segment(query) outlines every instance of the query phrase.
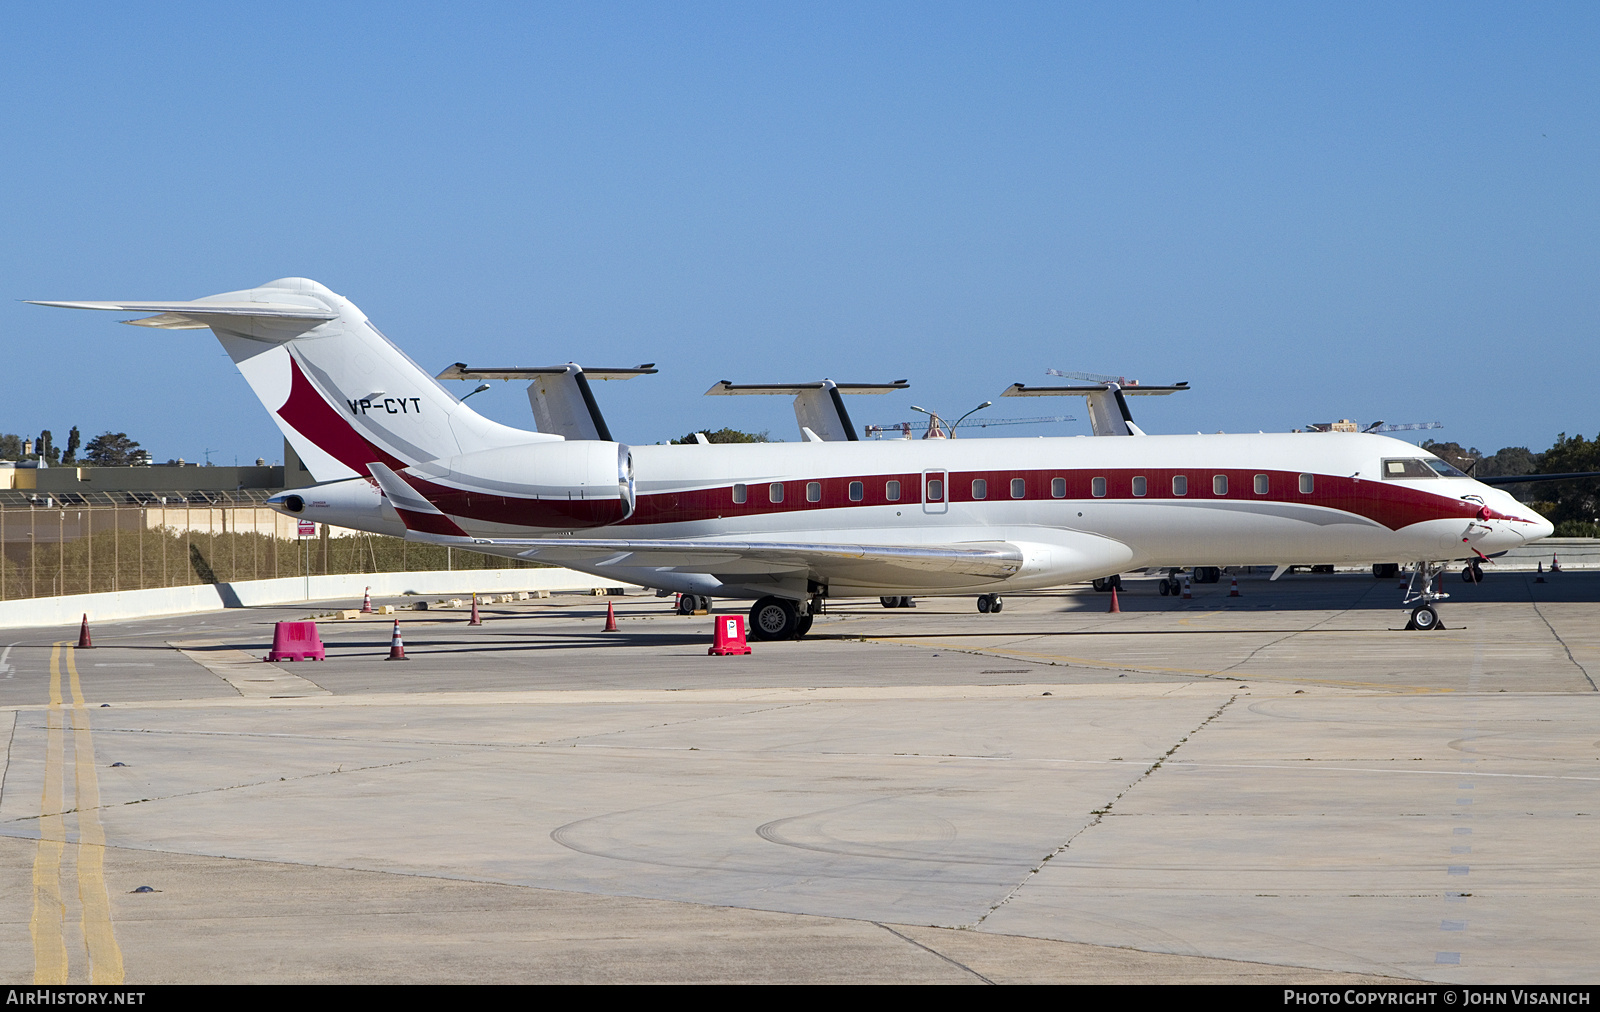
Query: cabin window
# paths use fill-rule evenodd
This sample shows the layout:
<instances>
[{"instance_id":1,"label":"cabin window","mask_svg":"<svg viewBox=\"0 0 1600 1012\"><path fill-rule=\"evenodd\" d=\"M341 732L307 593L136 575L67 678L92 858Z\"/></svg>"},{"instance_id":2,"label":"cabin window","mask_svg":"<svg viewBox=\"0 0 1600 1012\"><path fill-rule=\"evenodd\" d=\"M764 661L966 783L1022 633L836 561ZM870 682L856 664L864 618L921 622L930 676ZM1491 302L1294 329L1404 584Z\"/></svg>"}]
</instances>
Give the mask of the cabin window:
<instances>
[{"instance_id":1,"label":"cabin window","mask_svg":"<svg viewBox=\"0 0 1600 1012\"><path fill-rule=\"evenodd\" d=\"M1228 479L1226 475L1222 474L1218 474L1213 476L1213 491L1215 495L1224 496L1228 494Z\"/></svg>"},{"instance_id":2,"label":"cabin window","mask_svg":"<svg viewBox=\"0 0 1600 1012\"><path fill-rule=\"evenodd\" d=\"M748 494L748 489L746 484L735 484L732 489L732 494L733 502L737 504L743 504L747 502Z\"/></svg>"},{"instance_id":3,"label":"cabin window","mask_svg":"<svg viewBox=\"0 0 1600 1012\"><path fill-rule=\"evenodd\" d=\"M897 480L888 480L885 486L885 499L892 502L901 500L901 483Z\"/></svg>"},{"instance_id":4,"label":"cabin window","mask_svg":"<svg viewBox=\"0 0 1600 1012\"><path fill-rule=\"evenodd\" d=\"M1187 477L1184 475L1175 475L1172 480L1172 492L1174 496L1185 496L1187 493Z\"/></svg>"},{"instance_id":5,"label":"cabin window","mask_svg":"<svg viewBox=\"0 0 1600 1012\"><path fill-rule=\"evenodd\" d=\"M1136 497L1144 497L1147 493L1147 480L1145 476L1135 476L1132 480L1132 495Z\"/></svg>"},{"instance_id":6,"label":"cabin window","mask_svg":"<svg viewBox=\"0 0 1600 1012\"><path fill-rule=\"evenodd\" d=\"M782 503L784 498L784 485L781 483L771 483L769 486L769 501L772 503Z\"/></svg>"},{"instance_id":7,"label":"cabin window","mask_svg":"<svg viewBox=\"0 0 1600 1012\"><path fill-rule=\"evenodd\" d=\"M1266 474L1256 474L1254 477L1254 492L1258 495L1267 495L1269 492L1269 476Z\"/></svg>"},{"instance_id":8,"label":"cabin window","mask_svg":"<svg viewBox=\"0 0 1600 1012\"><path fill-rule=\"evenodd\" d=\"M1314 476L1309 473L1303 473L1299 475L1298 485L1300 493L1305 494L1311 494L1314 490Z\"/></svg>"},{"instance_id":9,"label":"cabin window","mask_svg":"<svg viewBox=\"0 0 1600 1012\"><path fill-rule=\"evenodd\" d=\"M1107 479L1104 477L1094 477L1091 482L1091 492L1093 497L1104 497L1107 493Z\"/></svg>"},{"instance_id":10,"label":"cabin window","mask_svg":"<svg viewBox=\"0 0 1600 1012\"><path fill-rule=\"evenodd\" d=\"M986 498L987 494L987 483L985 479L974 479L971 484L971 497L975 500L981 500Z\"/></svg>"},{"instance_id":11,"label":"cabin window","mask_svg":"<svg viewBox=\"0 0 1600 1012\"><path fill-rule=\"evenodd\" d=\"M1438 476L1434 469L1430 468L1426 462L1420 459L1387 459L1382 462L1382 477L1386 479L1434 478Z\"/></svg>"},{"instance_id":12,"label":"cabin window","mask_svg":"<svg viewBox=\"0 0 1600 1012\"><path fill-rule=\"evenodd\" d=\"M939 479L928 479L926 487L926 497L928 501L933 502L942 501L944 498L944 482Z\"/></svg>"},{"instance_id":13,"label":"cabin window","mask_svg":"<svg viewBox=\"0 0 1600 1012\"><path fill-rule=\"evenodd\" d=\"M1013 499L1020 499L1025 497L1026 493L1026 483L1024 479L1020 478L1013 478L1010 482L1010 494Z\"/></svg>"},{"instance_id":14,"label":"cabin window","mask_svg":"<svg viewBox=\"0 0 1600 1012\"><path fill-rule=\"evenodd\" d=\"M849 499L853 502L859 502L863 500L864 496L864 482L856 481L849 482L848 491Z\"/></svg>"},{"instance_id":15,"label":"cabin window","mask_svg":"<svg viewBox=\"0 0 1600 1012\"><path fill-rule=\"evenodd\" d=\"M813 503L821 501L821 483L812 481L807 483L806 488L806 500Z\"/></svg>"},{"instance_id":16,"label":"cabin window","mask_svg":"<svg viewBox=\"0 0 1600 1012\"><path fill-rule=\"evenodd\" d=\"M1051 487L1051 494L1053 498L1064 498L1066 494L1066 479L1061 477L1052 478Z\"/></svg>"}]
</instances>

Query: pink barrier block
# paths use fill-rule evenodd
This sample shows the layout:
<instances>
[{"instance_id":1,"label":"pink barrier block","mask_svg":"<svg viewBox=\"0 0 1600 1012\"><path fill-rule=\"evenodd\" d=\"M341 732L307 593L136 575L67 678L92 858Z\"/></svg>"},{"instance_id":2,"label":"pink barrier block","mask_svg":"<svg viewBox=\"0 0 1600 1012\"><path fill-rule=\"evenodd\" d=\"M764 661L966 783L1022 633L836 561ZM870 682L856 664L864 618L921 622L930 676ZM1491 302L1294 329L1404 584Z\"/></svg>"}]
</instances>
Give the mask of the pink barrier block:
<instances>
[{"instance_id":1,"label":"pink barrier block","mask_svg":"<svg viewBox=\"0 0 1600 1012\"><path fill-rule=\"evenodd\" d=\"M737 615L716 615L714 644L708 651L709 655L718 656L751 654L751 650L747 643L743 616Z\"/></svg>"},{"instance_id":2,"label":"pink barrier block","mask_svg":"<svg viewBox=\"0 0 1600 1012\"><path fill-rule=\"evenodd\" d=\"M325 660L325 648L320 640L315 621L279 621L275 626L273 647L265 659L269 662L280 661Z\"/></svg>"}]
</instances>

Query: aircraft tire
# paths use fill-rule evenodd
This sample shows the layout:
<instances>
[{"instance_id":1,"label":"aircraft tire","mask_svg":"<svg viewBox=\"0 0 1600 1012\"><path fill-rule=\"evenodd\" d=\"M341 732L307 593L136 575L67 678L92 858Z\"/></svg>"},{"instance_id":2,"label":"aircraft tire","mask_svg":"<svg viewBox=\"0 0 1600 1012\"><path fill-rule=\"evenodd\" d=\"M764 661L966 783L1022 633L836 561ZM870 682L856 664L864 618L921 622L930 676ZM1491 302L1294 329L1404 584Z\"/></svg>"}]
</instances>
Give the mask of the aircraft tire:
<instances>
[{"instance_id":1,"label":"aircraft tire","mask_svg":"<svg viewBox=\"0 0 1600 1012\"><path fill-rule=\"evenodd\" d=\"M684 594L679 596L676 612L676 614L685 616L692 615L696 608L697 595Z\"/></svg>"},{"instance_id":2,"label":"aircraft tire","mask_svg":"<svg viewBox=\"0 0 1600 1012\"><path fill-rule=\"evenodd\" d=\"M991 609L990 599L989 595L979 595L976 602L977 610L981 613L988 614Z\"/></svg>"},{"instance_id":3,"label":"aircraft tire","mask_svg":"<svg viewBox=\"0 0 1600 1012\"><path fill-rule=\"evenodd\" d=\"M883 596L879 598L882 607L888 609L901 607L902 597Z\"/></svg>"},{"instance_id":4,"label":"aircraft tire","mask_svg":"<svg viewBox=\"0 0 1600 1012\"><path fill-rule=\"evenodd\" d=\"M1003 609L1003 599L998 595L991 595L990 614L999 614Z\"/></svg>"},{"instance_id":5,"label":"aircraft tire","mask_svg":"<svg viewBox=\"0 0 1600 1012\"><path fill-rule=\"evenodd\" d=\"M757 600L750 610L750 632L755 639L766 641L786 640L795 638L800 616L795 602L774 596L767 596Z\"/></svg>"},{"instance_id":6,"label":"aircraft tire","mask_svg":"<svg viewBox=\"0 0 1600 1012\"><path fill-rule=\"evenodd\" d=\"M903 596L899 598L899 603L898 607L905 608L913 608L916 606L914 597L908 596Z\"/></svg>"},{"instance_id":7,"label":"aircraft tire","mask_svg":"<svg viewBox=\"0 0 1600 1012\"><path fill-rule=\"evenodd\" d=\"M1411 618L1408 628L1420 631L1431 631L1435 629L1443 628L1436 611L1431 605L1419 605L1412 611Z\"/></svg>"},{"instance_id":8,"label":"aircraft tire","mask_svg":"<svg viewBox=\"0 0 1600 1012\"><path fill-rule=\"evenodd\" d=\"M796 630L794 635L797 639L806 635L810 631L815 617L810 613L798 616Z\"/></svg>"}]
</instances>

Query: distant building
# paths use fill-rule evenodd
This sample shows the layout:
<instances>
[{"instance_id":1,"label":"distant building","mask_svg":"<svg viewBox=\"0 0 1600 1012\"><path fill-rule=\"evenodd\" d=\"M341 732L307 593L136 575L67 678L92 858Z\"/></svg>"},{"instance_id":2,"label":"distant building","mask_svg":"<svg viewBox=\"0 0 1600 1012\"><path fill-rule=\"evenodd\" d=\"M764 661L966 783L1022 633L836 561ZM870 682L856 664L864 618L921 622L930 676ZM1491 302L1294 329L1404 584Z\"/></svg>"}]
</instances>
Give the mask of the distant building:
<instances>
[{"instance_id":1,"label":"distant building","mask_svg":"<svg viewBox=\"0 0 1600 1012\"><path fill-rule=\"evenodd\" d=\"M239 504L258 503L284 489L316 484L286 441L284 448L287 465L269 465L259 457L254 466L202 466L178 460L163 464L146 463L120 467L73 466L40 467L36 461L0 461L0 505L18 506L35 505L46 499L65 505L151 505L192 503Z\"/></svg>"}]
</instances>

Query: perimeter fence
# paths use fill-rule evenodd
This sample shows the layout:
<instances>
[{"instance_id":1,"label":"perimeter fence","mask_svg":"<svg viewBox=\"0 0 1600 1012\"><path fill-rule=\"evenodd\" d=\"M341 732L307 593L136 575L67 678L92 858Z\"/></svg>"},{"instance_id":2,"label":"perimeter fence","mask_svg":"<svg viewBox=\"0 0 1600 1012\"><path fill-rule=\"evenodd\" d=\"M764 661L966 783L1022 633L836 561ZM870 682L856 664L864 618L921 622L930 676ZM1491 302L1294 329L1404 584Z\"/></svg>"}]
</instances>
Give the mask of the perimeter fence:
<instances>
[{"instance_id":1,"label":"perimeter fence","mask_svg":"<svg viewBox=\"0 0 1600 1012\"><path fill-rule=\"evenodd\" d=\"M316 537L299 537L297 521L261 504L270 492L246 490L235 492L44 494L0 493L0 601L73 594L183 586L296 576L427 571L538 568L537 564L317 525Z\"/></svg>"}]
</instances>

